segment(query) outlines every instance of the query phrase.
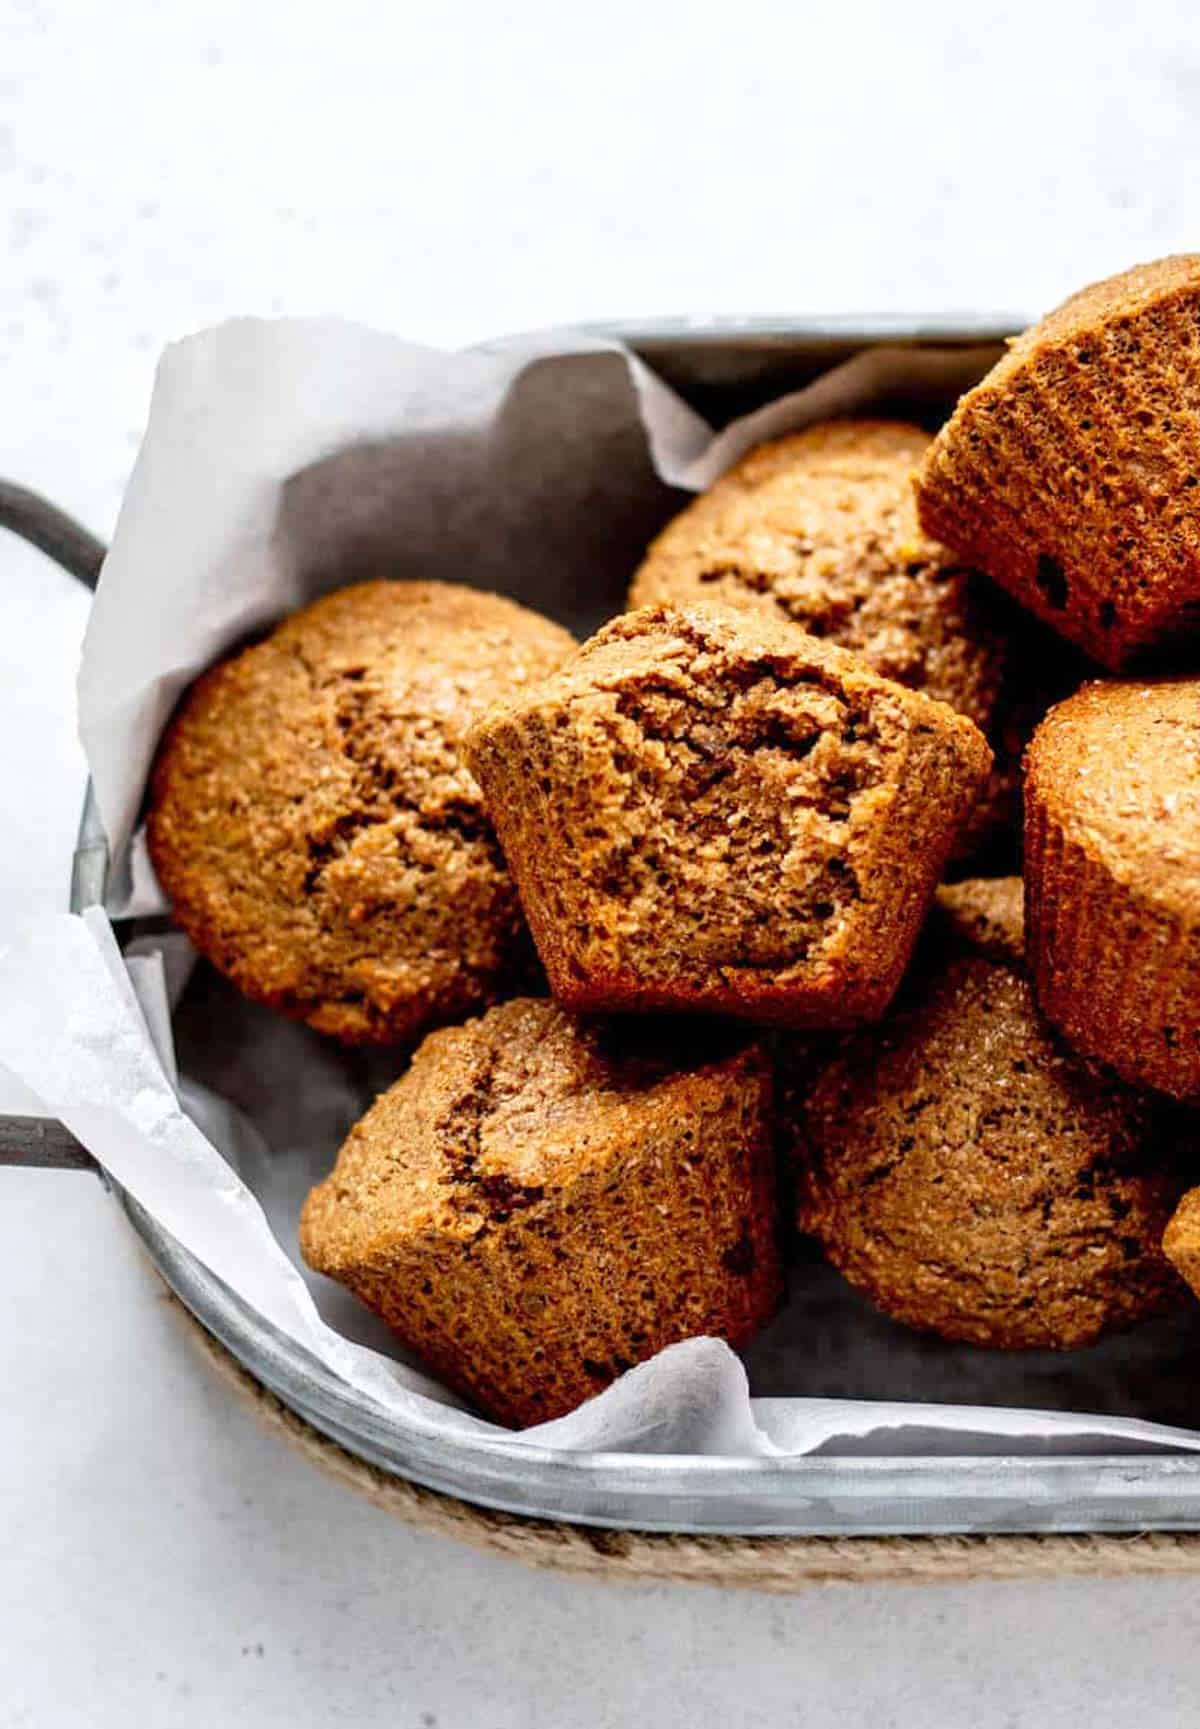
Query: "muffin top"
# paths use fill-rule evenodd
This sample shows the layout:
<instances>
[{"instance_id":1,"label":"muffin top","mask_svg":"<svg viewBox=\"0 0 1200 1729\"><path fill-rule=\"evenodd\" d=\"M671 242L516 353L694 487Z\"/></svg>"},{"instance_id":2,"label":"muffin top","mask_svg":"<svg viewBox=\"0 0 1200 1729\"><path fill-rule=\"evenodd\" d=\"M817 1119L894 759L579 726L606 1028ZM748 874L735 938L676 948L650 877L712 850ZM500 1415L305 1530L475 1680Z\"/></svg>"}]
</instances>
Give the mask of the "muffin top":
<instances>
[{"instance_id":1,"label":"muffin top","mask_svg":"<svg viewBox=\"0 0 1200 1729\"><path fill-rule=\"evenodd\" d=\"M1132 319L1170 299L1175 293L1193 294L1200 283L1200 254L1176 254L1138 265L1076 291L1035 324L1021 333L1009 346L1008 351L985 380L985 384L1001 384L1024 367L1030 356L1040 350L1076 341L1095 328L1122 319Z\"/></svg>"},{"instance_id":2,"label":"muffin top","mask_svg":"<svg viewBox=\"0 0 1200 1729\"><path fill-rule=\"evenodd\" d=\"M493 698L549 672L574 646L561 628L502 597L442 583L380 581L339 589L287 619L263 640L218 665L193 685L162 741L152 777L147 833L154 865L180 925L200 950L248 994L349 1042L400 1042L491 999L523 927L513 885L458 745L463 729Z\"/></svg>"},{"instance_id":3,"label":"muffin top","mask_svg":"<svg viewBox=\"0 0 1200 1729\"><path fill-rule=\"evenodd\" d=\"M946 702L987 730L1000 688L1005 656L1004 634L986 586L919 528L912 485L912 474L930 439L919 427L892 421L843 420L822 423L758 447L685 509L654 541L631 586L630 607L661 601L713 600L766 612L860 654L881 674Z\"/></svg>"},{"instance_id":4,"label":"muffin top","mask_svg":"<svg viewBox=\"0 0 1200 1729\"><path fill-rule=\"evenodd\" d=\"M1089 1067L1058 1040L1036 1008L1020 957L1020 883L966 882L938 893L939 910L895 1008L881 1029L849 1038L796 1102L801 1225L819 1236L836 1264L894 1315L955 1337L1008 1346L1080 1343L1157 1305L1173 1287L1159 1251L1160 1234L1183 1184L1169 1120L1148 1098Z\"/></svg>"},{"instance_id":5,"label":"muffin top","mask_svg":"<svg viewBox=\"0 0 1200 1729\"><path fill-rule=\"evenodd\" d=\"M893 1188L923 1166L933 1175L951 1149L955 1158L945 1206L968 1220L972 1198L989 1214L1009 1210L1021 1193L1052 1193L1056 1176L1062 1177L1063 1203L1071 1202L1071 1171L1103 1150L1118 1171L1122 1153L1135 1154L1138 1131L1149 1109L1132 1090L1091 1071L1050 1030L1036 1008L1021 956L1021 880L969 880L939 890L929 930L892 1014L882 1026L849 1039L815 1088L808 1112L822 1127L822 1141L866 1162L859 1179L875 1164L888 1164L887 1180ZM1004 1148L1004 1183L997 1187L997 1152Z\"/></svg>"},{"instance_id":6,"label":"muffin top","mask_svg":"<svg viewBox=\"0 0 1200 1729\"><path fill-rule=\"evenodd\" d=\"M1176 899L1200 917L1200 678L1149 681L1092 682L1053 709L1039 727L1027 754L1027 773L1038 794L1070 836L1095 854L1115 880L1157 898Z\"/></svg>"},{"instance_id":7,"label":"muffin top","mask_svg":"<svg viewBox=\"0 0 1200 1729\"><path fill-rule=\"evenodd\" d=\"M409 1237L428 1230L469 1241L519 1211L546 1201L592 1171L603 1171L657 1143L673 1145L681 1112L687 1103L715 1111L741 1090L760 1096L770 1083L763 1049L723 1028L580 1020L545 999L513 999L464 1024L431 1034L420 1046L407 1072L367 1112L344 1143L333 1174L311 1194L305 1209L301 1238L310 1263L335 1276L340 1268L375 1262L397 1234Z\"/></svg>"}]
</instances>

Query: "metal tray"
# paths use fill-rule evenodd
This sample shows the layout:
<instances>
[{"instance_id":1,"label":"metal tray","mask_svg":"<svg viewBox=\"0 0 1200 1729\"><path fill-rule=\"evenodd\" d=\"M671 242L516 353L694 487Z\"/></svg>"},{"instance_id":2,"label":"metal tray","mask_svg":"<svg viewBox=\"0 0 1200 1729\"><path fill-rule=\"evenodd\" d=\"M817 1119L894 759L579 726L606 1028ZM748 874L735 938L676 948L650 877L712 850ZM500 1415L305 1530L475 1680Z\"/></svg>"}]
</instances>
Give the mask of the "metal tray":
<instances>
[{"instance_id":1,"label":"metal tray","mask_svg":"<svg viewBox=\"0 0 1200 1729\"><path fill-rule=\"evenodd\" d=\"M1200 1529L1200 1456L798 1458L751 1460L610 1453L561 1453L515 1446L503 1436L447 1442L427 1421L392 1418L350 1391L310 1355L277 1333L188 1254L126 1195L112 1191L163 1277L194 1316L250 1373L317 1429L383 1470L479 1504L540 1518L677 1533L852 1535L1030 1532L1117 1532ZM624 341L717 424L810 379L864 348L879 343L960 348L999 345L1022 321L1003 317L944 316L913 320L880 318L593 326L593 332ZM23 489L0 485L0 522L36 543L88 585L94 587L104 549L62 513ZM94 1162L61 1125L32 1118L0 1119L0 1163L96 1170ZM108 866L107 846L89 788L72 868L71 909L103 903Z\"/></svg>"}]
</instances>

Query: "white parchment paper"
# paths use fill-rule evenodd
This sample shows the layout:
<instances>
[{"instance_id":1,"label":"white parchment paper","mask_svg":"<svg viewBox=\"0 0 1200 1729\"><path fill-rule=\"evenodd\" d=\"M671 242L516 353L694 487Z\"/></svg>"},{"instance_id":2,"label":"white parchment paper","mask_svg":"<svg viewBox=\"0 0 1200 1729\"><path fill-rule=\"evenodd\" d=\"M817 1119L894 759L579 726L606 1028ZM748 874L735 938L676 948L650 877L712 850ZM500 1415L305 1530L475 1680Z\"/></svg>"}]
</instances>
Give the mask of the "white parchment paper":
<instances>
[{"instance_id":1,"label":"white parchment paper","mask_svg":"<svg viewBox=\"0 0 1200 1729\"><path fill-rule=\"evenodd\" d=\"M163 909L137 828L145 778L163 724L188 681L241 638L330 586L377 574L459 580L509 593L584 632L620 608L629 576L648 539L680 502L672 487L702 488L759 439L812 419L895 401L952 398L991 358L963 351L874 349L716 434L640 361L611 343L536 337L453 355L413 347L382 334L331 321L235 322L172 347L160 366L148 425L89 624L79 681L80 726L114 862L108 912L118 918ZM396 1058L347 1053L241 999L205 968L185 991L191 956L179 936L141 937L123 961L105 911L38 920L0 961L0 1063L77 1134L124 1189L243 1299L376 1405L450 1433L500 1433L431 1380L352 1299L299 1264L294 1225L303 1194L329 1167L346 1127L396 1071ZM813 1385L807 1370L845 1320L845 1292L824 1267L794 1268L790 1308L749 1361L773 1396L751 1399L745 1367L721 1341L700 1338L669 1348L569 1416L516 1439L545 1446L746 1456L796 1452L1125 1451L1200 1447L1200 1433L1131 1418L1005 1408L1000 1399L969 1404L774 1396ZM1127 1408L1112 1380L1130 1368L1122 1355L1095 1359L1093 1384L1106 1410ZM889 1392L888 1356L850 1307L849 1325L868 1341L860 1368Z\"/></svg>"}]
</instances>

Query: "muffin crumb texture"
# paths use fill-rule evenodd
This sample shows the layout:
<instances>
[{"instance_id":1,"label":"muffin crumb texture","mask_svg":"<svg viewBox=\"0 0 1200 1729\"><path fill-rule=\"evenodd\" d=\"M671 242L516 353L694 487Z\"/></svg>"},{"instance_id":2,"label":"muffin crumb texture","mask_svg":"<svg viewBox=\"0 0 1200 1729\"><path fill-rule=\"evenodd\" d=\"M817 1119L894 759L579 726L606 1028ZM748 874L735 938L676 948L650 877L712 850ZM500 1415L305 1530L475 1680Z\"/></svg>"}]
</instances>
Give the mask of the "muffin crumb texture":
<instances>
[{"instance_id":1,"label":"muffin crumb texture","mask_svg":"<svg viewBox=\"0 0 1200 1729\"><path fill-rule=\"evenodd\" d=\"M465 749L495 822L555 997L576 1010L705 1010L794 1025L843 1027L881 1014L899 980L936 881L989 768L990 752L974 725L944 705L881 678L855 656L778 623L722 608L654 606L614 620L545 683L493 709L469 732Z\"/></svg>"},{"instance_id":2,"label":"muffin crumb texture","mask_svg":"<svg viewBox=\"0 0 1200 1729\"><path fill-rule=\"evenodd\" d=\"M580 1022L550 1002L519 998L423 1041L409 1069L352 1130L329 1178L311 1193L301 1217L301 1247L310 1266L346 1284L443 1378L503 1423L524 1426L562 1415L627 1369L671 1343L705 1333L743 1344L772 1313L780 1298L770 1067L761 1047L714 1027Z\"/></svg>"}]
</instances>

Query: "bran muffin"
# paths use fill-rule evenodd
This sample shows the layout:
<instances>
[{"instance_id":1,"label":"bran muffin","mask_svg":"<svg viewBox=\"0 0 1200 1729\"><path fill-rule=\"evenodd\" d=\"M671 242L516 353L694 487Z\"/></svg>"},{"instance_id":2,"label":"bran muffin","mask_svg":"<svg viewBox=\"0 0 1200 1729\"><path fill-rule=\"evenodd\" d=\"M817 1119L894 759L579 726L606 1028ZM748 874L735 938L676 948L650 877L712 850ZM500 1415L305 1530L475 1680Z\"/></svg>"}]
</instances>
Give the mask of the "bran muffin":
<instances>
[{"instance_id":1,"label":"bran muffin","mask_svg":"<svg viewBox=\"0 0 1200 1729\"><path fill-rule=\"evenodd\" d=\"M1031 972L1042 1009L1076 1047L1136 1083L1153 1086L1181 1100L1200 1100L1200 679L1092 683L1053 710L1039 728L1027 755L1025 872L1029 909L1028 943Z\"/></svg>"},{"instance_id":2,"label":"bran muffin","mask_svg":"<svg viewBox=\"0 0 1200 1729\"><path fill-rule=\"evenodd\" d=\"M469 730L464 748L500 835L554 996L574 1010L709 1010L793 1026L843 1027L880 1015L896 987L947 855L988 771L991 753L974 725L946 705L883 679L856 656L768 617L720 608L655 606L613 620L548 680L495 707Z\"/></svg>"},{"instance_id":3,"label":"bran muffin","mask_svg":"<svg viewBox=\"0 0 1200 1729\"><path fill-rule=\"evenodd\" d=\"M791 1095L800 1229L813 1234L845 1278L892 1318L945 1338L1007 1349L1076 1347L1175 1306L1183 1290L1160 1250L1163 1229L1186 1183L1178 1127L1167 1107L1095 1071L1060 1043L1039 1014L1021 962L1020 882L999 884L970 881L939 891L939 912L892 1014L881 1028L848 1038L812 1084Z\"/></svg>"},{"instance_id":4,"label":"bran muffin","mask_svg":"<svg viewBox=\"0 0 1200 1729\"><path fill-rule=\"evenodd\" d=\"M670 1343L703 1333L741 1344L773 1313L781 1293L774 1183L771 1070L761 1048L723 1030L578 1022L549 1001L515 999L464 1025L433 1034L420 1046L407 1073L376 1101L342 1146L333 1173L308 1197L300 1223L301 1249L310 1266L348 1285L446 1380L503 1423L524 1426L561 1415Z\"/></svg>"},{"instance_id":5,"label":"bran muffin","mask_svg":"<svg viewBox=\"0 0 1200 1729\"><path fill-rule=\"evenodd\" d=\"M919 515L924 529L1005 586L1021 603L1113 670L1200 623L1200 255L1187 254L1140 266L1081 291L1015 341L1008 353L962 401L924 458L918 480Z\"/></svg>"},{"instance_id":6,"label":"bran muffin","mask_svg":"<svg viewBox=\"0 0 1200 1729\"><path fill-rule=\"evenodd\" d=\"M912 478L931 436L907 422L850 419L823 422L757 447L684 510L655 539L632 583L628 604L711 602L734 605L788 621L860 655L882 675L945 702L975 722L993 747L996 758L989 783L961 837L955 856L967 856L1001 833L1019 828L1019 761L1034 725L1053 699L1067 692L1038 627L986 581L920 529Z\"/></svg>"},{"instance_id":7,"label":"bran muffin","mask_svg":"<svg viewBox=\"0 0 1200 1729\"><path fill-rule=\"evenodd\" d=\"M463 729L496 695L546 675L575 646L566 631L508 600L450 584L379 581L340 589L288 618L265 639L216 666L192 687L162 740L152 778L147 828L151 857L176 919L197 948L247 994L348 1042L409 1042L430 1026L480 1008L498 994L527 941L514 886L458 746Z\"/></svg>"}]
</instances>

